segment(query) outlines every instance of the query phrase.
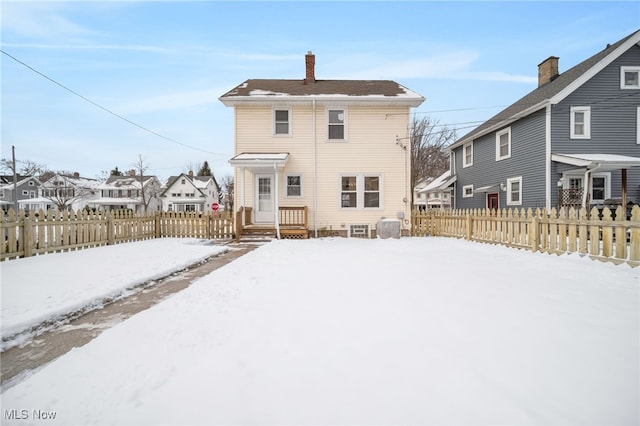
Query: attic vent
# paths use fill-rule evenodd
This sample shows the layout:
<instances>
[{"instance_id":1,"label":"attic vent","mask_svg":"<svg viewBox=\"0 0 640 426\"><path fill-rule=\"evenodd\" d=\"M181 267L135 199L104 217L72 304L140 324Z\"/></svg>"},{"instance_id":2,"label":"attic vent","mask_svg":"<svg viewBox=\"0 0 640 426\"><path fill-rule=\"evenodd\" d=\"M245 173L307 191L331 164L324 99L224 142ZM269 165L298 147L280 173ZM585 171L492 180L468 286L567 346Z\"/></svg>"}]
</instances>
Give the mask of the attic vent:
<instances>
[{"instance_id":1,"label":"attic vent","mask_svg":"<svg viewBox=\"0 0 640 426\"><path fill-rule=\"evenodd\" d=\"M370 238L370 234L369 225L365 224L351 224L349 230L349 237L362 238Z\"/></svg>"}]
</instances>

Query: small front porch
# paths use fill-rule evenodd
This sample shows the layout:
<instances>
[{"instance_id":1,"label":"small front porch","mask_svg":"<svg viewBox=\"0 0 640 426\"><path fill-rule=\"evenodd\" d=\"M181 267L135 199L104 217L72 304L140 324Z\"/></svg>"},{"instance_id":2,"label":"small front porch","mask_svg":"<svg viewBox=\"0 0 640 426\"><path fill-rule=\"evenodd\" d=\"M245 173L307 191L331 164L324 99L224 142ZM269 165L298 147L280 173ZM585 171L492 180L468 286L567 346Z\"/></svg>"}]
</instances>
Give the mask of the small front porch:
<instances>
[{"instance_id":1,"label":"small front porch","mask_svg":"<svg viewBox=\"0 0 640 426\"><path fill-rule=\"evenodd\" d=\"M308 206L294 207L290 207L278 206L278 223L253 223L253 209L251 206L245 207L241 206L236 214L236 241L259 241L277 238L288 239L307 239L309 234L308 227Z\"/></svg>"}]
</instances>

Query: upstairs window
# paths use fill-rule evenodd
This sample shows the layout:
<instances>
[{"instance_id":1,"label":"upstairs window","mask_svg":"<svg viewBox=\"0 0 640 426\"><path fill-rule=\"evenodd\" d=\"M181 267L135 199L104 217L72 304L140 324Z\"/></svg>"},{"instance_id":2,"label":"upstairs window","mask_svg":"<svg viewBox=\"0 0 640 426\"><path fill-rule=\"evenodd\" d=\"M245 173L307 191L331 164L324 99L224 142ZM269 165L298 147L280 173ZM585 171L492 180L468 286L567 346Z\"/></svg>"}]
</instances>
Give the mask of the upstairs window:
<instances>
[{"instance_id":1,"label":"upstairs window","mask_svg":"<svg viewBox=\"0 0 640 426\"><path fill-rule=\"evenodd\" d=\"M474 188L473 190L473 185L465 185L464 187L463 185L462 197L465 198L472 198L474 193L473 194Z\"/></svg>"},{"instance_id":2,"label":"upstairs window","mask_svg":"<svg viewBox=\"0 0 640 426\"><path fill-rule=\"evenodd\" d=\"M328 140L345 140L345 134L346 110L342 109L328 109Z\"/></svg>"},{"instance_id":3,"label":"upstairs window","mask_svg":"<svg viewBox=\"0 0 640 426\"><path fill-rule=\"evenodd\" d=\"M511 131L510 127L508 128L496 133L496 161L498 161L512 157L511 156Z\"/></svg>"},{"instance_id":4,"label":"upstairs window","mask_svg":"<svg viewBox=\"0 0 640 426\"><path fill-rule=\"evenodd\" d=\"M590 107L585 107L577 106L575 107L571 107L571 114L570 119L571 133L570 135L571 139L590 139Z\"/></svg>"},{"instance_id":5,"label":"upstairs window","mask_svg":"<svg viewBox=\"0 0 640 426\"><path fill-rule=\"evenodd\" d=\"M640 89L640 67L636 66L621 66L621 89Z\"/></svg>"},{"instance_id":6,"label":"upstairs window","mask_svg":"<svg viewBox=\"0 0 640 426\"><path fill-rule=\"evenodd\" d=\"M290 115L291 117L290 109L274 109L274 135L290 135Z\"/></svg>"},{"instance_id":7,"label":"upstairs window","mask_svg":"<svg viewBox=\"0 0 640 426\"><path fill-rule=\"evenodd\" d=\"M463 146L463 168L468 167L473 165L473 143L471 142L464 145Z\"/></svg>"}]
</instances>

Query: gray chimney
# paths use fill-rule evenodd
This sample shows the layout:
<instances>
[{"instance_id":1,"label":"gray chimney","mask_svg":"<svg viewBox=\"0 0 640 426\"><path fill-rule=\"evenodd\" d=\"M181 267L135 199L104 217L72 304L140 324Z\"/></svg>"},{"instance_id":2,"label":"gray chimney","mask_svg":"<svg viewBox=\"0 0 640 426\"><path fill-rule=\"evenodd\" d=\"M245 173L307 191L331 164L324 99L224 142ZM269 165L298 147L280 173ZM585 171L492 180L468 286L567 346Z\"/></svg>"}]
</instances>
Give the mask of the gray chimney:
<instances>
[{"instance_id":1,"label":"gray chimney","mask_svg":"<svg viewBox=\"0 0 640 426\"><path fill-rule=\"evenodd\" d=\"M309 50L305 56L306 68L306 76L304 82L305 84L314 83L315 81L315 55Z\"/></svg>"},{"instance_id":2,"label":"gray chimney","mask_svg":"<svg viewBox=\"0 0 640 426\"><path fill-rule=\"evenodd\" d=\"M538 65L538 87L539 87L552 81L559 75L559 70L558 65L559 57L551 56Z\"/></svg>"}]
</instances>

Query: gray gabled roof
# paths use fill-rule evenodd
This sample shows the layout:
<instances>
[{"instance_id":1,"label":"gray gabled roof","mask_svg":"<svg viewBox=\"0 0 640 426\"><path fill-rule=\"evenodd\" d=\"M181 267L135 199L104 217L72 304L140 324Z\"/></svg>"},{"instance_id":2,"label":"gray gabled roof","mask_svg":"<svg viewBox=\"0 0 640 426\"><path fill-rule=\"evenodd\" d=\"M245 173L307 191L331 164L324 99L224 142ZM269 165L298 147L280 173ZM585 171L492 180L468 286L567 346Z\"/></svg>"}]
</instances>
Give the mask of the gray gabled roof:
<instances>
[{"instance_id":1,"label":"gray gabled roof","mask_svg":"<svg viewBox=\"0 0 640 426\"><path fill-rule=\"evenodd\" d=\"M625 50L617 51L621 46L628 42L634 44L640 42L640 29L614 44L608 46L603 50L561 74L551 81L537 88L491 118L467 134L450 146L450 150L500 128L516 120L526 116L538 110L553 100L560 101L559 96L564 94L563 98L581 85L580 80L586 76L592 77L588 73L594 70L603 61L612 54L611 61L621 55Z\"/></svg>"}]
</instances>

